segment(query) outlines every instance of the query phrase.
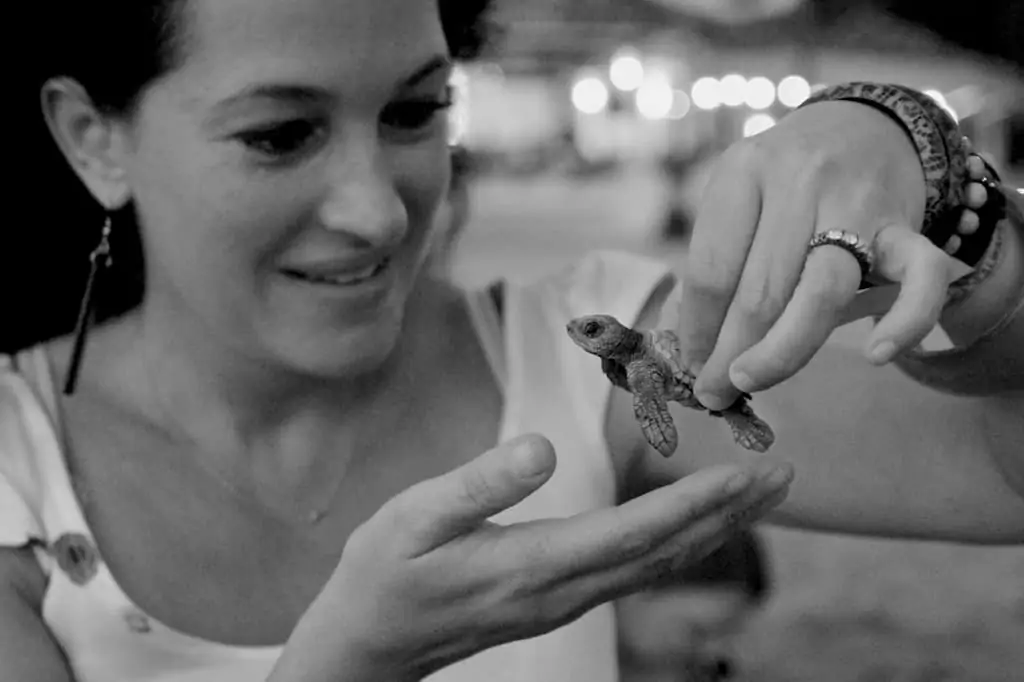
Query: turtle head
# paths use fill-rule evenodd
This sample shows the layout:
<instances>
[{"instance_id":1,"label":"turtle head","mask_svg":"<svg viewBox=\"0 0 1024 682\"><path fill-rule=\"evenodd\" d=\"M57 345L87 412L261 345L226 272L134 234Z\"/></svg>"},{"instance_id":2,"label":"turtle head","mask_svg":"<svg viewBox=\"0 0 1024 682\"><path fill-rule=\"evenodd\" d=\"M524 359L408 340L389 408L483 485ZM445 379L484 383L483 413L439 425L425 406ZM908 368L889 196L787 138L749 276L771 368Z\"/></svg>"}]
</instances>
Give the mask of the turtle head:
<instances>
[{"instance_id":1,"label":"turtle head","mask_svg":"<svg viewBox=\"0 0 1024 682\"><path fill-rule=\"evenodd\" d=\"M569 336L580 348L594 355L601 357L608 357L616 351L630 331L611 315L588 315L572 319L566 326Z\"/></svg>"}]
</instances>

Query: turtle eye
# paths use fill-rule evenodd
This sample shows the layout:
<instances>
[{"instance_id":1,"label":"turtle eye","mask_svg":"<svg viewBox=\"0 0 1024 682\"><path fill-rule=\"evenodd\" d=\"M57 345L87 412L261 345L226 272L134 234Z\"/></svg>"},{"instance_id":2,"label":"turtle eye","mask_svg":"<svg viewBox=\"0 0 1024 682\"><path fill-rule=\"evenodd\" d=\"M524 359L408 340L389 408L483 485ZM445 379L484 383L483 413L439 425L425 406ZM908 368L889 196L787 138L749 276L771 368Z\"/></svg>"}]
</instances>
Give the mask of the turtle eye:
<instances>
[{"instance_id":1,"label":"turtle eye","mask_svg":"<svg viewBox=\"0 0 1024 682\"><path fill-rule=\"evenodd\" d=\"M594 321L588 321L584 326L583 331L584 335L591 338L595 336L600 332L601 326L598 322Z\"/></svg>"}]
</instances>

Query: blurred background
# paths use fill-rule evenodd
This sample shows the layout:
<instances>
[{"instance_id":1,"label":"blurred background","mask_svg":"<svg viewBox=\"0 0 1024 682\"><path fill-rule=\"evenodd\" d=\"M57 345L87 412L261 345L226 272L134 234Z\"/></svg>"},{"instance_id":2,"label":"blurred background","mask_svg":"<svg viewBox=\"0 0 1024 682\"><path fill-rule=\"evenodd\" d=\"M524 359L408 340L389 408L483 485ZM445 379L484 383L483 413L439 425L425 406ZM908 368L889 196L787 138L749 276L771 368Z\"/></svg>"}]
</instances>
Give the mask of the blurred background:
<instances>
[{"instance_id":1,"label":"blurred background","mask_svg":"<svg viewBox=\"0 0 1024 682\"><path fill-rule=\"evenodd\" d=\"M489 254L506 257L524 244L537 244L525 234L534 230L547 240L543 255L532 254L528 270L517 266L513 275L529 278L563 257L554 243L562 239L574 252L580 241L658 251L685 243L702 184L717 155L732 142L767 128L821 86L851 80L895 81L927 92L957 117L964 131L1014 186L1024 185L1024 11L1021 0L980 1L965 5L885 0L520 0L498 4L498 34L483 60L460 69L455 80L461 100L454 112L453 135L467 151L473 180L473 218L456 265L458 277L473 283L490 277L500 265ZM485 234L508 249L478 241Z\"/></svg>"},{"instance_id":2,"label":"blurred background","mask_svg":"<svg viewBox=\"0 0 1024 682\"><path fill-rule=\"evenodd\" d=\"M571 261L588 248L618 248L672 260L683 256L704 180L721 151L737 140L769 127L821 86L855 79L901 83L927 92L951 112L1008 184L1024 187L1024 2L1016 0L940 4L899 0L520 0L499 3L497 38L482 60L459 69L454 79L460 99L453 112L453 138L460 145L459 176L448 213L459 231L446 264L455 280L475 287L499 277L527 281ZM648 595L627 604L626 654L641 660L630 680L695 680L660 642L690 640L697 650L727 630L738 679L762 682L1024 681L1024 551L843 537L775 529L763 529L772 588L765 602L737 620L732 607L708 606L695 589L689 597ZM870 327L858 322L837 331L831 342L859 346Z\"/></svg>"}]
</instances>

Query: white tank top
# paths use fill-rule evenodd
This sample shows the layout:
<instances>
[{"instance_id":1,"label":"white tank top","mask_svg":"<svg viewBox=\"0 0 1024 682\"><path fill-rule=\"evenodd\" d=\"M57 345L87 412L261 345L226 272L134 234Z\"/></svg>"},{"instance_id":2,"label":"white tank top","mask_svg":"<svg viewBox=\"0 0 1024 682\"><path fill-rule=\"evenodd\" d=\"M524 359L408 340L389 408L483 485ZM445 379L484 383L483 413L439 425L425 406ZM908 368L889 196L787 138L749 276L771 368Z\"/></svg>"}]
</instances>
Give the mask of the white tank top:
<instances>
[{"instance_id":1,"label":"white tank top","mask_svg":"<svg viewBox=\"0 0 1024 682\"><path fill-rule=\"evenodd\" d=\"M167 627L132 604L102 561L75 495L61 450L55 388L45 354L36 346L12 357L0 356L0 547L37 542L36 554L49 578L43 608L45 621L64 650L78 682L255 682L266 679L282 648L230 646L197 638ZM499 442L526 432L541 433L552 441L559 459L552 479L536 493L492 519L500 524L546 517L563 517L613 504L617 495L613 467L603 433L611 388L596 359L579 350L566 335L565 324L573 316L607 312L632 325L653 291L672 278L666 264L627 253L599 251L560 271L528 285L506 284L501 322L486 289L466 293L476 330L503 390L504 403ZM552 633L487 650L429 676L430 682L614 682L618 680L614 609L607 603Z\"/></svg>"}]
</instances>

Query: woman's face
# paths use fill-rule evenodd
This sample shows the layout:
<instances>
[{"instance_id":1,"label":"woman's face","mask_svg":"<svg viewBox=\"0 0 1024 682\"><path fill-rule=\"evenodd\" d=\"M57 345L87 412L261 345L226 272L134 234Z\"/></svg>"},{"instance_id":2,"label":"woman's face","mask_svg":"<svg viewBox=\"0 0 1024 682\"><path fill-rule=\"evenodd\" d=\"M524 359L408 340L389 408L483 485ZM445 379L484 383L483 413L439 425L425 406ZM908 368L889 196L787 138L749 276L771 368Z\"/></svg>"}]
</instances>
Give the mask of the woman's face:
<instances>
[{"instance_id":1,"label":"woman's face","mask_svg":"<svg viewBox=\"0 0 1024 682\"><path fill-rule=\"evenodd\" d=\"M143 229L147 268L146 314L168 316L176 328L198 332L237 353L316 374L345 374L378 365L395 346L407 301L425 255L433 216L449 179L445 110L450 63L435 0L191 0L186 14L184 64L149 89L131 126L131 144L123 167Z\"/></svg>"}]
</instances>

